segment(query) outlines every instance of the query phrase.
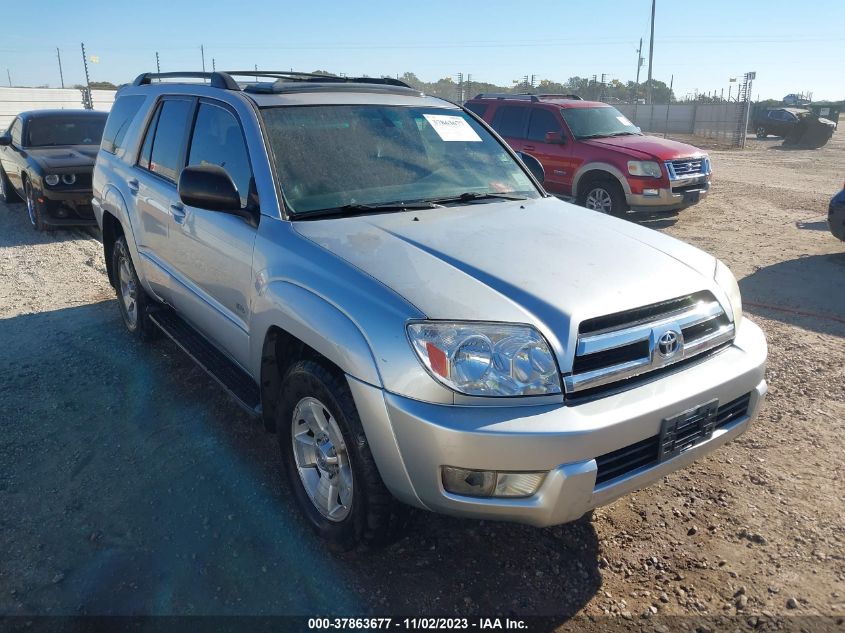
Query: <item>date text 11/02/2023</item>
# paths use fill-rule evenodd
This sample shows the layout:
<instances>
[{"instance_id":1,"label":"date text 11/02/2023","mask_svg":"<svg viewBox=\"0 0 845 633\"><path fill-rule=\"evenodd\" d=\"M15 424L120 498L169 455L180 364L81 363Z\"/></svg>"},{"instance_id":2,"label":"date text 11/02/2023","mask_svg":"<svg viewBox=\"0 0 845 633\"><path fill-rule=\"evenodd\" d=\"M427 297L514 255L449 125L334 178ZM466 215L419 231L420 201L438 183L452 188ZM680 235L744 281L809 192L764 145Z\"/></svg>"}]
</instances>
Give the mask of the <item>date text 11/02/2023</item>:
<instances>
[{"instance_id":1,"label":"date text 11/02/2023","mask_svg":"<svg viewBox=\"0 0 845 633\"><path fill-rule=\"evenodd\" d=\"M528 629L526 621L516 618L447 618L441 617L383 618L308 618L308 630L353 630L357 629L412 630L523 630Z\"/></svg>"}]
</instances>

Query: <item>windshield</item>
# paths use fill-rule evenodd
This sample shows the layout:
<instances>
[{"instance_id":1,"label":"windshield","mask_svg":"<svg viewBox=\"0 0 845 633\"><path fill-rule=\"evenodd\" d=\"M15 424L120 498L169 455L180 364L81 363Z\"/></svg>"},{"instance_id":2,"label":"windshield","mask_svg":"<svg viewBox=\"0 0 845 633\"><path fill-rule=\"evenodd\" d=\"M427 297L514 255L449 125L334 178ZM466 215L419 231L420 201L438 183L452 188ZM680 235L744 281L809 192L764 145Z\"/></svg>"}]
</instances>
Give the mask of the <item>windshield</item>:
<instances>
[{"instance_id":1,"label":"windshield","mask_svg":"<svg viewBox=\"0 0 845 633\"><path fill-rule=\"evenodd\" d=\"M574 137L578 139L639 134L640 130L615 108L608 106L598 106L600 107L566 108L562 109L562 115Z\"/></svg>"},{"instance_id":2,"label":"windshield","mask_svg":"<svg viewBox=\"0 0 845 633\"><path fill-rule=\"evenodd\" d=\"M484 128L461 110L419 107L330 105L275 107L262 110L268 137L275 159L277 175L289 209L297 215L348 207L426 201L436 201L465 194L464 198L504 195L535 198L539 193L525 172Z\"/></svg>"},{"instance_id":3,"label":"windshield","mask_svg":"<svg viewBox=\"0 0 845 633\"><path fill-rule=\"evenodd\" d=\"M26 147L34 147L64 145L98 145L101 140L107 116L101 117L86 116L82 117L39 117L31 120L28 126Z\"/></svg>"}]
</instances>

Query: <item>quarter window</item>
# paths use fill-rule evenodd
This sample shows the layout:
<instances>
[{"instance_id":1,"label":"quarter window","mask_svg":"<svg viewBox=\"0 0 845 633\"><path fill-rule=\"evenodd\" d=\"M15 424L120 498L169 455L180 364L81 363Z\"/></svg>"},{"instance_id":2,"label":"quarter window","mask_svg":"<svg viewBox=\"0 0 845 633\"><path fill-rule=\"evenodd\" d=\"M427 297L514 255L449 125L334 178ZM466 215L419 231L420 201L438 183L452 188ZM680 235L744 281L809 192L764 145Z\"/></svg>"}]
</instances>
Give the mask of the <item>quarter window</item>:
<instances>
[{"instance_id":1,"label":"quarter window","mask_svg":"<svg viewBox=\"0 0 845 633\"><path fill-rule=\"evenodd\" d=\"M16 146L20 147L22 139L22 124L20 119L16 118L13 123L11 127L11 137L12 143Z\"/></svg>"},{"instance_id":2,"label":"quarter window","mask_svg":"<svg viewBox=\"0 0 845 633\"><path fill-rule=\"evenodd\" d=\"M248 154L240 124L233 114L224 108L201 102L196 119L189 154L188 165L217 165L225 169L236 185L243 206L247 205L248 197L252 188L252 174Z\"/></svg>"},{"instance_id":3,"label":"quarter window","mask_svg":"<svg viewBox=\"0 0 845 633\"><path fill-rule=\"evenodd\" d=\"M518 138L524 138L526 123L529 112L528 108L520 106L504 106L497 109L491 126L503 137Z\"/></svg>"},{"instance_id":4,"label":"quarter window","mask_svg":"<svg viewBox=\"0 0 845 633\"><path fill-rule=\"evenodd\" d=\"M488 105L483 103L466 103L465 107L477 115L483 118L485 114L488 109Z\"/></svg>"},{"instance_id":5,"label":"quarter window","mask_svg":"<svg viewBox=\"0 0 845 633\"><path fill-rule=\"evenodd\" d=\"M541 142L545 142L546 133L551 132L560 133L562 129L560 124L552 111L540 108L532 109L528 132L528 139L534 141Z\"/></svg>"},{"instance_id":6,"label":"quarter window","mask_svg":"<svg viewBox=\"0 0 845 633\"><path fill-rule=\"evenodd\" d=\"M113 154L121 147L129 126L145 100L143 95L127 95L117 99L113 105L108 117L103 134L101 148Z\"/></svg>"}]
</instances>

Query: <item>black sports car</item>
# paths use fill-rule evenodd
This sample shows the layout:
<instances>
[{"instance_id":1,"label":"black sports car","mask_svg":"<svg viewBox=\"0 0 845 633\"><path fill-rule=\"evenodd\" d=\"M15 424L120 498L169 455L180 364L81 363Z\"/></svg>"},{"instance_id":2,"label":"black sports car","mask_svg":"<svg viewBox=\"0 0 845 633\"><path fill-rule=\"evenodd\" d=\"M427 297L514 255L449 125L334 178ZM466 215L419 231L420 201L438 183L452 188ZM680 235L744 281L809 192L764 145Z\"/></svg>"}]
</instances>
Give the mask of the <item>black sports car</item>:
<instances>
[{"instance_id":1,"label":"black sports car","mask_svg":"<svg viewBox=\"0 0 845 633\"><path fill-rule=\"evenodd\" d=\"M762 110L756 114L753 123L757 138L762 139L771 134L783 137L785 145L800 145L812 148L822 147L831 138L836 126L834 122L818 116L808 109L783 107Z\"/></svg>"},{"instance_id":2,"label":"black sports car","mask_svg":"<svg viewBox=\"0 0 845 633\"><path fill-rule=\"evenodd\" d=\"M85 110L40 110L20 113L0 139L0 201L10 202L20 198L25 202L30 221L37 231L65 225L96 225L91 205L92 189L91 179L93 167L108 113Z\"/></svg>"}]
</instances>

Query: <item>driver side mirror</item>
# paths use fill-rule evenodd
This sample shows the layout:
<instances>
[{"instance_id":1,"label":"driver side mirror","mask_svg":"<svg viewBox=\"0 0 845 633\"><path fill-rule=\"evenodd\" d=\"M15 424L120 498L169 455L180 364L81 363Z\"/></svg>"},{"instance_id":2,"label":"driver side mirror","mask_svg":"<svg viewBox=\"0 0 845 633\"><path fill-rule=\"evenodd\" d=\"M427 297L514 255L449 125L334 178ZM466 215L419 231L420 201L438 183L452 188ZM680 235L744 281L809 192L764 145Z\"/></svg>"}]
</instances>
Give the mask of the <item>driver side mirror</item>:
<instances>
[{"instance_id":1,"label":"driver side mirror","mask_svg":"<svg viewBox=\"0 0 845 633\"><path fill-rule=\"evenodd\" d=\"M545 137L545 142L549 144L565 144L565 138L563 132L555 132L546 132Z\"/></svg>"},{"instance_id":2,"label":"driver side mirror","mask_svg":"<svg viewBox=\"0 0 845 633\"><path fill-rule=\"evenodd\" d=\"M539 182L543 184L545 177L544 169L539 161L534 157L528 154L521 152L516 153L524 165Z\"/></svg>"},{"instance_id":3,"label":"driver side mirror","mask_svg":"<svg viewBox=\"0 0 845 633\"><path fill-rule=\"evenodd\" d=\"M7 134L0 136L0 146L7 146L11 145L11 136Z\"/></svg>"},{"instance_id":4,"label":"driver side mirror","mask_svg":"<svg viewBox=\"0 0 845 633\"><path fill-rule=\"evenodd\" d=\"M241 201L235 185L230 176L224 168L216 165L192 165L184 168L180 175L178 185L178 193L181 201L186 205L208 210L235 213L241 210Z\"/></svg>"}]
</instances>

